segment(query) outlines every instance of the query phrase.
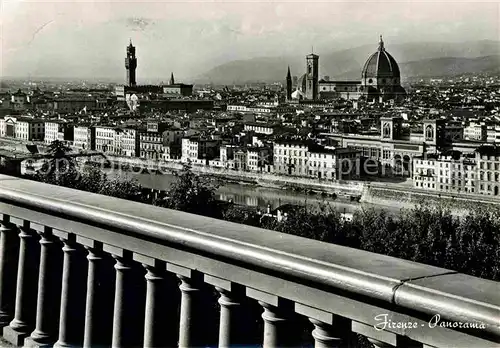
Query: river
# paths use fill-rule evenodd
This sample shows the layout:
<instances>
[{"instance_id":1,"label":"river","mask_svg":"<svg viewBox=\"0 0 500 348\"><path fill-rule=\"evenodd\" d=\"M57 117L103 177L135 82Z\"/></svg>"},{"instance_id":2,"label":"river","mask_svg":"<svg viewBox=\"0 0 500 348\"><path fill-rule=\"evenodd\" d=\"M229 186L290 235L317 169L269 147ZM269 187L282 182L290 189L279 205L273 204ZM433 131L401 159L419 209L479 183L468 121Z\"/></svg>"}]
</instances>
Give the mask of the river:
<instances>
[{"instance_id":1,"label":"river","mask_svg":"<svg viewBox=\"0 0 500 348\"><path fill-rule=\"evenodd\" d=\"M326 197L316 194L311 195L306 193L275 188L260 187L255 185L224 182L220 184L216 191L216 195L218 199L226 201L231 201L238 204L265 209L269 206L274 209L284 204L306 205L311 208L316 207L322 202L327 203L338 211L349 215L362 208L373 208L377 210L386 210L393 214L399 214L400 207L353 202ZM126 179L136 179L142 186L156 189L165 190L169 188L171 184L177 180L175 176L170 174L165 174L161 175L120 171L109 169L103 169L111 177L118 177Z\"/></svg>"}]
</instances>

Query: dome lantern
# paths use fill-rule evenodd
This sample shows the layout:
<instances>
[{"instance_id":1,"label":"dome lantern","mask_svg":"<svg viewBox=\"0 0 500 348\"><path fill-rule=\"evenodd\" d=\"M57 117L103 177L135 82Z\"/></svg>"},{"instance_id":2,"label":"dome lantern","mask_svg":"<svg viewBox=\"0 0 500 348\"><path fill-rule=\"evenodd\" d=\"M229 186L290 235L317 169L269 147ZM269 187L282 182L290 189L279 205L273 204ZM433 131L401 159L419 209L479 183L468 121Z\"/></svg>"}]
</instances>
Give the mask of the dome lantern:
<instances>
[{"instance_id":1,"label":"dome lantern","mask_svg":"<svg viewBox=\"0 0 500 348\"><path fill-rule=\"evenodd\" d=\"M381 34L380 36L379 47L379 51L385 50L384 45L383 39Z\"/></svg>"}]
</instances>

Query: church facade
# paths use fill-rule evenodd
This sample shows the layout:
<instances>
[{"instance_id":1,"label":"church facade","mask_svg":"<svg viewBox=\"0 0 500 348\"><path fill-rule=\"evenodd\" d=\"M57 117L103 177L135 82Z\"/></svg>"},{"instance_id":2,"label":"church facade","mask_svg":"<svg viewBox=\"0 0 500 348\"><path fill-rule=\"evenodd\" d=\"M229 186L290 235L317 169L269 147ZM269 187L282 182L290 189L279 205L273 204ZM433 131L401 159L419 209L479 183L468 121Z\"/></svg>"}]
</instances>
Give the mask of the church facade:
<instances>
[{"instance_id":1,"label":"church facade","mask_svg":"<svg viewBox=\"0 0 500 348\"><path fill-rule=\"evenodd\" d=\"M381 35L378 48L367 60L363 67L360 80L350 81L331 81L327 78L323 79L318 79L319 71L319 56L312 54L306 56L306 73L301 76L298 80L295 92L291 95L291 99L300 99L311 100L340 98L352 100L364 99L368 101L385 101L393 99L398 100L405 97L405 89L401 85L401 80L399 67L396 61L385 49L384 43ZM292 82L287 79L287 88L291 88L288 84Z\"/></svg>"}]
</instances>

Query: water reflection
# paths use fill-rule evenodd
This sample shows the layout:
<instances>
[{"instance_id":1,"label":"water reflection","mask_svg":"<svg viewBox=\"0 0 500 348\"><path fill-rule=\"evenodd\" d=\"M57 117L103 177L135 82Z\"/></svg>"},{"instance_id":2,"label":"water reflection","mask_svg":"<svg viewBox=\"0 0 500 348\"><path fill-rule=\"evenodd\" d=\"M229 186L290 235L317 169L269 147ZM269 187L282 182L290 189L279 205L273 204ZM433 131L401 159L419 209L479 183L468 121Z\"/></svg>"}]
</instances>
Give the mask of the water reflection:
<instances>
[{"instance_id":1,"label":"water reflection","mask_svg":"<svg viewBox=\"0 0 500 348\"><path fill-rule=\"evenodd\" d=\"M272 188L260 187L255 185L231 183L221 183L216 192L218 200L231 201L237 204L266 209L269 205L273 210L284 204L292 204L310 207L314 207L321 203L326 203L337 210L343 213L352 213L362 207L370 208L374 208L378 210L385 209L397 213L400 208L395 208L370 204L345 201L339 198L325 197L318 194L309 194L302 192ZM174 175L167 174L159 175L142 173L140 174L129 172L105 170L108 175L130 179L131 178L135 179L143 186L155 189L165 190L169 188L171 184L177 180Z\"/></svg>"}]
</instances>

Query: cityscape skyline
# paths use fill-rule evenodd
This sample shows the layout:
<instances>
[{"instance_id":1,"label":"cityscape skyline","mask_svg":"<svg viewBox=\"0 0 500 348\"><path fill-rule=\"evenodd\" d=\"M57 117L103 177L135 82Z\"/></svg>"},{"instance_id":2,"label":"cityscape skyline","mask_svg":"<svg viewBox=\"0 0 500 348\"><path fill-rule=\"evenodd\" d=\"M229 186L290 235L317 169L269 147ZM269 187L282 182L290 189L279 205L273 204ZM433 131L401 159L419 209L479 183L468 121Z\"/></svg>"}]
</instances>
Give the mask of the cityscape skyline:
<instances>
[{"instance_id":1,"label":"cityscape skyline","mask_svg":"<svg viewBox=\"0 0 500 348\"><path fill-rule=\"evenodd\" d=\"M381 33L391 45L406 42L435 42L481 40L498 40L498 3L489 2L483 3L459 2L450 7L450 2L433 3L400 3L373 2L347 4L342 2L309 4L305 9L298 3L271 2L227 3L186 2L182 3L162 2L142 7L132 3L119 4L115 2L77 3L71 4L63 3L19 2L9 1L2 6L2 54L0 58L2 76L17 77L43 77L110 78L119 80L123 75L119 62L123 59L123 45L131 39L138 48L138 75L143 79L168 77L171 71L176 71L180 78L191 79L218 65L237 60L262 57L304 55L312 49L319 54L365 45L372 45ZM468 20L474 16L481 20Z\"/></svg>"}]
</instances>

